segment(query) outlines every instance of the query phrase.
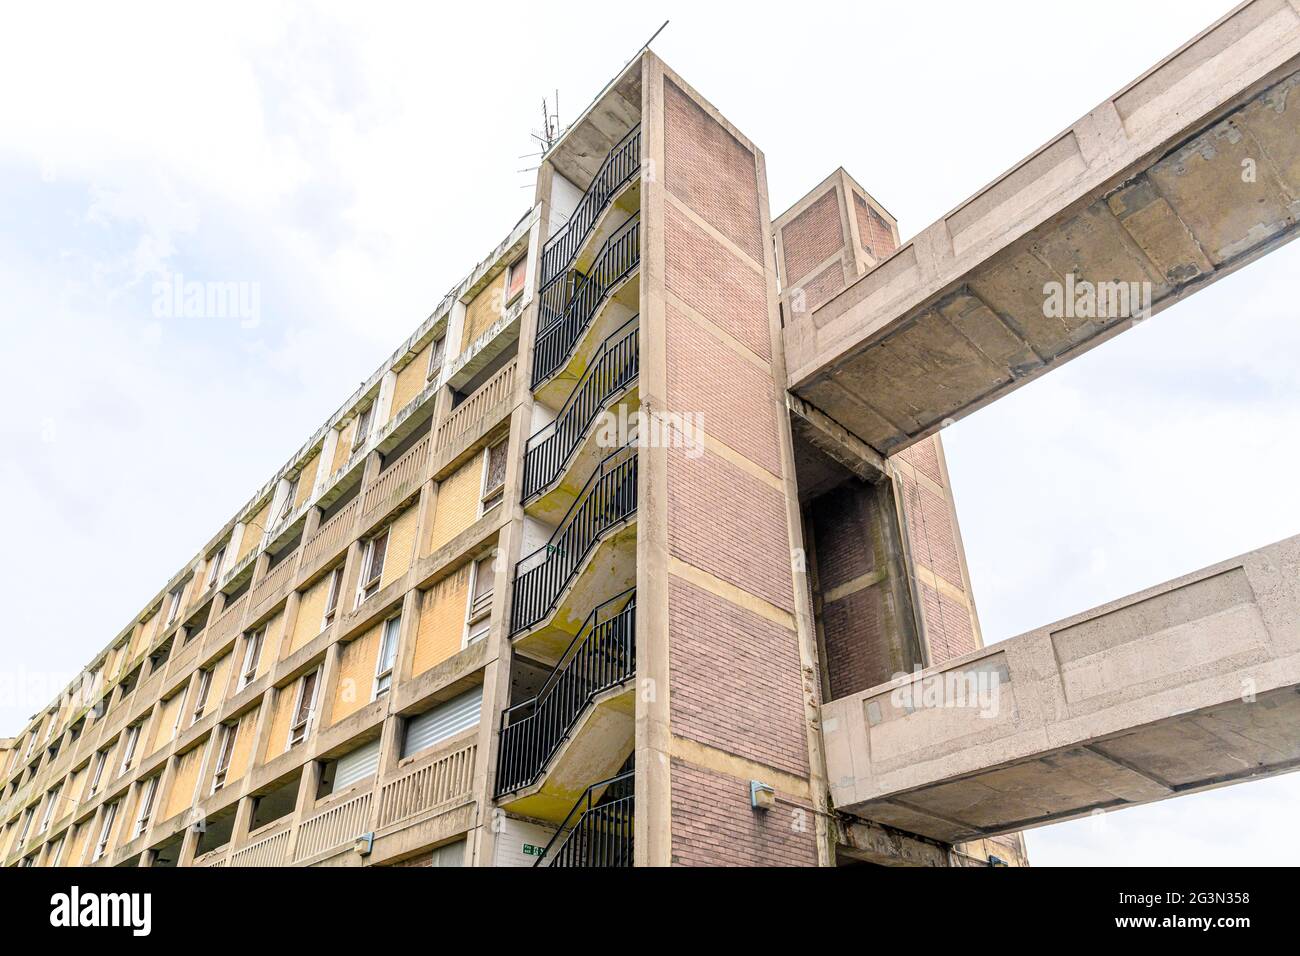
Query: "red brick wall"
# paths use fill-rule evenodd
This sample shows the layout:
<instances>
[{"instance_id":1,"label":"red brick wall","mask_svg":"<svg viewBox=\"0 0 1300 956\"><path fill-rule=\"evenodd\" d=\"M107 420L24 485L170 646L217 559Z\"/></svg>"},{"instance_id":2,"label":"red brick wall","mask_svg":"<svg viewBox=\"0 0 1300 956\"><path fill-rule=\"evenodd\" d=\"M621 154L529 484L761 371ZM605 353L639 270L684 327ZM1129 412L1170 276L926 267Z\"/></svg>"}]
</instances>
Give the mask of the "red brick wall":
<instances>
[{"instance_id":1,"label":"red brick wall","mask_svg":"<svg viewBox=\"0 0 1300 956\"><path fill-rule=\"evenodd\" d=\"M753 154L726 129L710 117L702 107L670 80L664 80L665 188L758 263L764 260L755 160Z\"/></svg>"},{"instance_id":2,"label":"red brick wall","mask_svg":"<svg viewBox=\"0 0 1300 956\"><path fill-rule=\"evenodd\" d=\"M783 227L781 236L784 262L783 286L788 287L797 283L822 262L845 246L840 214L840 207L837 191L833 187Z\"/></svg>"},{"instance_id":3,"label":"red brick wall","mask_svg":"<svg viewBox=\"0 0 1300 956\"><path fill-rule=\"evenodd\" d=\"M746 756L767 765L806 777L808 770L807 738L803 722L799 656L796 633L675 577L669 583L669 626L674 639L670 652L670 689L673 733L723 750L735 751L738 741L743 741Z\"/></svg>"},{"instance_id":4,"label":"red brick wall","mask_svg":"<svg viewBox=\"0 0 1300 956\"><path fill-rule=\"evenodd\" d=\"M673 557L791 615L789 627L675 575L668 583L669 715L672 735L760 766L805 777L809 770L800 650L793 627L793 575L784 491L720 453L667 449L667 551ZM708 436L774 477L783 473L776 393L770 369L772 333L765 245L769 239L761 205L756 154L671 81L664 79L664 247L666 398L669 411L700 413ZM815 864L815 825L808 813L806 832L794 831L781 813L756 814L749 807L748 782L703 768L678 755L670 767L671 841L673 862L691 864ZM690 310L676 308L674 296Z\"/></svg>"},{"instance_id":5,"label":"red brick wall","mask_svg":"<svg viewBox=\"0 0 1300 956\"><path fill-rule=\"evenodd\" d=\"M916 565L928 569L958 592L965 593L964 575L946 473L941 463L937 434L901 452L897 457L913 466L927 481L918 480L903 472L899 473L900 489L906 521L906 532L912 559ZM931 663L937 664L977 649L977 640L969 608L951 595L922 584L920 590Z\"/></svg>"},{"instance_id":6,"label":"red brick wall","mask_svg":"<svg viewBox=\"0 0 1300 956\"><path fill-rule=\"evenodd\" d=\"M855 211L858 223L861 244L866 251L879 261L892 254L896 247L893 238L893 232L887 221L872 208L863 197L854 193Z\"/></svg>"},{"instance_id":7,"label":"red brick wall","mask_svg":"<svg viewBox=\"0 0 1300 956\"><path fill-rule=\"evenodd\" d=\"M674 865L693 866L816 866L815 818L805 803L795 807L780 802L769 811L756 811L750 808L748 781L696 767L679 760L672 760L672 811L674 835L672 855Z\"/></svg>"}]
</instances>

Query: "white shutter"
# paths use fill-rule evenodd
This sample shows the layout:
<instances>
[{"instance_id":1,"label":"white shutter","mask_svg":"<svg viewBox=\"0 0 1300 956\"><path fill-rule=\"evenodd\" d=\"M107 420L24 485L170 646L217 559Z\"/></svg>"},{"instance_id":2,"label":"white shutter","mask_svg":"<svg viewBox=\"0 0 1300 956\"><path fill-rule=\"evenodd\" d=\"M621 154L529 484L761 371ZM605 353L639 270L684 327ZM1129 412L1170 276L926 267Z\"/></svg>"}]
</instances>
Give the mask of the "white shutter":
<instances>
[{"instance_id":1,"label":"white shutter","mask_svg":"<svg viewBox=\"0 0 1300 956\"><path fill-rule=\"evenodd\" d=\"M376 773L378 767L381 739L377 738L338 758L333 785L333 791L337 792L366 777Z\"/></svg>"},{"instance_id":2,"label":"white shutter","mask_svg":"<svg viewBox=\"0 0 1300 956\"><path fill-rule=\"evenodd\" d=\"M432 851L429 864L432 867L462 867L464 863L464 857L466 845L466 841L462 839L443 846Z\"/></svg>"},{"instance_id":3,"label":"white shutter","mask_svg":"<svg viewBox=\"0 0 1300 956\"><path fill-rule=\"evenodd\" d=\"M473 689L410 719L407 725L402 752L403 758L426 749L478 723L482 704L482 685Z\"/></svg>"}]
</instances>

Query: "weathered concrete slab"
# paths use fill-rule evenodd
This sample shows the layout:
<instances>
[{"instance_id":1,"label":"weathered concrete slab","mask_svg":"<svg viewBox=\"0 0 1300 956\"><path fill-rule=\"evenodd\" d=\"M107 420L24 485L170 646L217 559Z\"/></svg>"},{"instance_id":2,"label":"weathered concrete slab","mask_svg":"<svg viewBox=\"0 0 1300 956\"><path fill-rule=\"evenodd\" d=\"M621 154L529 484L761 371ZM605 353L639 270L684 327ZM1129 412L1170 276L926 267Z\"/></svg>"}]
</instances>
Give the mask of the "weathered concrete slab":
<instances>
[{"instance_id":1,"label":"weathered concrete slab","mask_svg":"<svg viewBox=\"0 0 1300 956\"><path fill-rule=\"evenodd\" d=\"M1216 24L810 313L788 316L784 334L792 390L882 454L892 454L1119 332L1294 237L1300 200L1300 0L1250 0ZM1045 309L1049 282L1078 292L1096 286L1098 308Z\"/></svg>"},{"instance_id":2,"label":"weathered concrete slab","mask_svg":"<svg viewBox=\"0 0 1300 956\"><path fill-rule=\"evenodd\" d=\"M1300 768L1300 542L1299 536L981 650L948 664L822 705L830 790L836 807L872 821L946 842L973 839Z\"/></svg>"}]
</instances>

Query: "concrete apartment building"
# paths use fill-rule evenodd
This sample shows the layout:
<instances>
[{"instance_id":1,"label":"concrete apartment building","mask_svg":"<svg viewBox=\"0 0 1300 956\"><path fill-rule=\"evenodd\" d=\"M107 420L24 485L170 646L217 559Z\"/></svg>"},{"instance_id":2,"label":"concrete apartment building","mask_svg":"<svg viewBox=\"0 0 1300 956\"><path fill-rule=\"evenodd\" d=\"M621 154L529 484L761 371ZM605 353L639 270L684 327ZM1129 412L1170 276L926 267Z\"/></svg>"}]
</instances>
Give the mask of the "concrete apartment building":
<instances>
[{"instance_id":1,"label":"concrete apartment building","mask_svg":"<svg viewBox=\"0 0 1300 956\"><path fill-rule=\"evenodd\" d=\"M533 207L409 337L110 641L77 681L0 747L0 860L11 866L1023 865L1021 829L1300 767L1300 542L1286 541L985 649L938 430L1131 325L1135 315L1047 318L1042 284L1065 276L1148 281L1154 312L1291 239L1300 205L1300 141L1290 89L1300 83L1300 3L1251 0L907 244L891 214L841 168L772 219L762 151L650 51L633 59L542 159ZM931 706L905 692L927 679L1001 691L995 705ZM1240 159L1258 157L1268 175L1243 184Z\"/></svg>"}]
</instances>

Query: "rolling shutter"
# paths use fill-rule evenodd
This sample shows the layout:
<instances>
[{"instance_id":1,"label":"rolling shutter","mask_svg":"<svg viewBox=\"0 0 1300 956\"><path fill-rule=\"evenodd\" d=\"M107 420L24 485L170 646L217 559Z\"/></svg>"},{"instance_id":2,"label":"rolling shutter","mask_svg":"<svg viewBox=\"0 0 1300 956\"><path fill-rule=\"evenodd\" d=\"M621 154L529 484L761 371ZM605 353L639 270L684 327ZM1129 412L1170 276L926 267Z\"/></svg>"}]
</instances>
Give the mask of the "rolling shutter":
<instances>
[{"instance_id":1,"label":"rolling shutter","mask_svg":"<svg viewBox=\"0 0 1300 956\"><path fill-rule=\"evenodd\" d=\"M479 723L482 700L482 685L471 690L410 719L407 725L402 752L403 758L424 750Z\"/></svg>"},{"instance_id":2,"label":"rolling shutter","mask_svg":"<svg viewBox=\"0 0 1300 956\"><path fill-rule=\"evenodd\" d=\"M376 772L378 767L381 738L376 738L339 758L336 767L333 788L333 792L338 792Z\"/></svg>"}]
</instances>

